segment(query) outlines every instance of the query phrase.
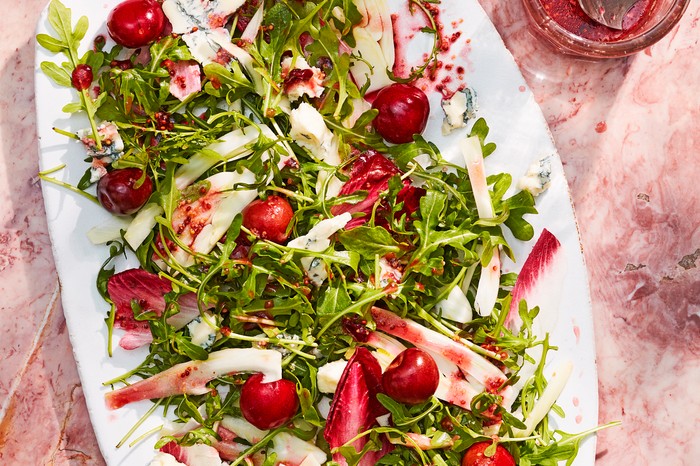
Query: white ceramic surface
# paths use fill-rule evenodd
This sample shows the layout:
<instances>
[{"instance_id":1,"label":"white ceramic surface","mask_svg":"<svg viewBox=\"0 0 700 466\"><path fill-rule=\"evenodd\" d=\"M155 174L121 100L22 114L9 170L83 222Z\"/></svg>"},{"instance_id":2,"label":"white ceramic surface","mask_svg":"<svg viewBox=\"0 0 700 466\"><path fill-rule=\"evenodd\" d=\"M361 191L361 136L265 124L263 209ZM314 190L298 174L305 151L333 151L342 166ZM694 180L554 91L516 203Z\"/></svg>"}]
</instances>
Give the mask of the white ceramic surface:
<instances>
[{"instance_id":1,"label":"white ceramic surface","mask_svg":"<svg viewBox=\"0 0 700 466\"><path fill-rule=\"evenodd\" d=\"M132 368L143 359L144 352L128 353L116 347L112 359L106 355L106 330L104 320L108 307L99 296L94 286L98 269L108 254L104 246L93 246L85 236L87 230L109 219L109 215L98 206L66 190L43 182L43 192L56 264L61 283L64 311L90 415L102 453L109 465L146 465L153 454L153 436L134 447L115 448L116 444L150 406L148 401L114 411L107 411L103 399L106 390L101 383ZM443 0L445 29L459 28L465 41L453 45L464 50L453 49L455 64L462 63L467 70L465 80L478 92L479 116L486 118L491 129L489 139L498 144L498 149L487 161L488 172L508 171L516 181L534 160L546 154L556 153L545 121L510 54L477 1ZM551 364L566 358L575 361L574 373L559 401L568 417L557 421L558 427L568 431L584 430L597 424L597 384L593 330L586 272L581 252L577 228L560 160L555 156L552 186L536 202L541 215L530 217L537 234L546 226L563 244L568 262L568 270L560 316L552 340L560 349ZM57 87L38 70L36 80L37 121L42 171L66 163L66 168L54 176L74 185L86 170L82 146L52 131L53 126L73 131L86 127L86 120L62 113L62 106L75 98L71 90ZM103 22L116 0L89 2L69 0L64 3L73 9L73 22L81 15L87 15L91 22L87 38L104 32ZM438 95L431 95L432 112L425 136L437 144L447 157L457 134L443 139L439 128L442 118ZM575 466L594 464L595 442L592 438L583 443ZM521 264L535 240L527 244L512 243ZM163 422L157 415L148 419L131 439ZM43 60L59 60L38 47L36 53L37 66ZM46 32L47 23L44 11L38 26L38 32ZM89 45L85 39L83 50Z\"/></svg>"}]
</instances>

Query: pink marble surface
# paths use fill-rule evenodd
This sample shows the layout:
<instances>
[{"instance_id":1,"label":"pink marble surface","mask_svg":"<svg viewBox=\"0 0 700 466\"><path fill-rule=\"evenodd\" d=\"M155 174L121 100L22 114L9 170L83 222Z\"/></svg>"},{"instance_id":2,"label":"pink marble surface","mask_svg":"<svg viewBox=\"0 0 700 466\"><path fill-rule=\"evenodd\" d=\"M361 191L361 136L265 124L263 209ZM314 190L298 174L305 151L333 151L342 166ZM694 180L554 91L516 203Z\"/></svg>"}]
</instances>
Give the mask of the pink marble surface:
<instances>
[{"instance_id":1,"label":"pink marble surface","mask_svg":"<svg viewBox=\"0 0 700 466\"><path fill-rule=\"evenodd\" d=\"M700 168L699 162L700 80L700 2L692 3L680 25L664 40L643 53L627 59L593 62L560 55L532 36L520 1L480 0L516 58L546 116L565 167L577 213L590 280L597 343L601 421L622 420L624 426L599 434L597 465L694 464L700 456L700 442L694 440L694 427L700 424L700 399L695 392L700 384ZM38 169L33 91L34 25L47 0L26 0L4 10L0 41L0 202L3 206L0 228L0 323L3 329L0 346L0 465L104 465L89 422L59 300L59 292L36 173Z\"/></svg>"}]
</instances>

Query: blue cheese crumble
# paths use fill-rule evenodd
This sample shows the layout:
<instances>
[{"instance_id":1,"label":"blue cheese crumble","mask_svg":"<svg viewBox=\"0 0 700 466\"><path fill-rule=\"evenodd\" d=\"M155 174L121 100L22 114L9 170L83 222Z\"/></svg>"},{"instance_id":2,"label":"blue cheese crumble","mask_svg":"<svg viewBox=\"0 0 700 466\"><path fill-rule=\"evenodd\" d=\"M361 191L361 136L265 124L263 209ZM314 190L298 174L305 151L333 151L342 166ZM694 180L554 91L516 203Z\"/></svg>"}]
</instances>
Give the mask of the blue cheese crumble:
<instances>
[{"instance_id":1,"label":"blue cheese crumble","mask_svg":"<svg viewBox=\"0 0 700 466\"><path fill-rule=\"evenodd\" d=\"M518 188L530 192L533 196L537 196L546 190L549 186L551 182L552 172L552 154L545 156L538 160L532 163L527 172L518 182Z\"/></svg>"},{"instance_id":2,"label":"blue cheese crumble","mask_svg":"<svg viewBox=\"0 0 700 466\"><path fill-rule=\"evenodd\" d=\"M236 12L244 2L244 0L164 0L162 7L164 13L172 25L173 32L181 35L195 60L204 65L211 63L217 63L228 66L232 60L236 60L247 69L251 60L249 55L240 48L231 43L229 31L223 27L229 16Z\"/></svg>"},{"instance_id":3,"label":"blue cheese crumble","mask_svg":"<svg viewBox=\"0 0 700 466\"><path fill-rule=\"evenodd\" d=\"M204 312L204 319L201 315L187 325L192 343L206 349L210 348L216 340L218 333L217 324L215 316L208 312Z\"/></svg>"},{"instance_id":4,"label":"blue cheese crumble","mask_svg":"<svg viewBox=\"0 0 700 466\"><path fill-rule=\"evenodd\" d=\"M330 245L330 237L345 226L352 218L351 214L346 212L338 216L323 220L317 224L305 235L296 238L289 242L288 246L292 248L305 250L315 252L321 252L327 249ZM325 281L328 275L324 261L314 257L302 257L300 260L303 267L312 283L319 287Z\"/></svg>"},{"instance_id":5,"label":"blue cheese crumble","mask_svg":"<svg viewBox=\"0 0 700 466\"><path fill-rule=\"evenodd\" d=\"M475 117L477 108L476 105L476 95L474 91L469 88L464 89L456 92L449 98L441 100L441 106L445 115L442 127L442 134L446 135L457 129L466 127L468 121Z\"/></svg>"},{"instance_id":6,"label":"blue cheese crumble","mask_svg":"<svg viewBox=\"0 0 700 466\"><path fill-rule=\"evenodd\" d=\"M99 150L92 135L92 129L85 129L81 130L76 133L80 140L84 145L88 156L92 157L91 172L90 182L94 183L107 173L107 166L121 157L124 152L124 144L117 127L113 122L104 122L97 127L97 132L102 146Z\"/></svg>"}]
</instances>

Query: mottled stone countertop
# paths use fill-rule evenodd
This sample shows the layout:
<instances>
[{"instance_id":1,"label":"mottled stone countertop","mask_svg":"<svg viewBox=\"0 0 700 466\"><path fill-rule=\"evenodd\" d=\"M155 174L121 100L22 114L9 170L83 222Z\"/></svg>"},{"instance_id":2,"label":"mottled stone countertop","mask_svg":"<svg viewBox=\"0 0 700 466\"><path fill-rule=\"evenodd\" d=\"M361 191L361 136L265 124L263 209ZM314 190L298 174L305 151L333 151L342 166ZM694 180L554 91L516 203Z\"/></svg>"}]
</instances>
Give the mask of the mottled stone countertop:
<instances>
[{"instance_id":1,"label":"mottled stone countertop","mask_svg":"<svg viewBox=\"0 0 700 466\"><path fill-rule=\"evenodd\" d=\"M601 421L622 420L624 426L599 433L597 466L698 464L700 446L695 429L700 423L700 234L700 45L700 2L692 3L678 27L658 44L630 58L591 62L558 54L533 36L520 1L480 0L514 56L542 108L563 161L576 210L589 275L597 345ZM4 19L0 34L0 175L0 323L0 464L12 466L103 464L88 417L66 329L37 174L38 166L34 102L34 27L46 0L26 0L12 4L3 0Z\"/></svg>"}]
</instances>

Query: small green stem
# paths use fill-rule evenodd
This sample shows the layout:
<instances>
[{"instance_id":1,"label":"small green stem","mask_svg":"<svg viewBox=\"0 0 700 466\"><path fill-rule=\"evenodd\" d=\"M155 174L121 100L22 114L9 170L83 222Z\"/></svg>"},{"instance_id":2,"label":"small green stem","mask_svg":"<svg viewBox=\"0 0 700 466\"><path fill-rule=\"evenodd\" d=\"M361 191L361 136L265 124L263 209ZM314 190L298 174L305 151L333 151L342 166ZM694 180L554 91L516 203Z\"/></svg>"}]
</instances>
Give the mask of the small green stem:
<instances>
[{"instance_id":1,"label":"small green stem","mask_svg":"<svg viewBox=\"0 0 700 466\"><path fill-rule=\"evenodd\" d=\"M74 133L66 131L56 127L51 128L57 133L62 135L73 139L80 140L80 138Z\"/></svg>"},{"instance_id":2,"label":"small green stem","mask_svg":"<svg viewBox=\"0 0 700 466\"><path fill-rule=\"evenodd\" d=\"M329 322L328 321L315 337L319 339L333 324L346 315L360 309L366 305L375 302L390 293L390 291L385 290L377 293L372 293L367 297L356 302L341 312L333 316ZM400 288L397 290L391 290L391 292L399 292Z\"/></svg>"},{"instance_id":3,"label":"small green stem","mask_svg":"<svg viewBox=\"0 0 700 466\"><path fill-rule=\"evenodd\" d=\"M106 321L108 330L107 347L108 356L111 358L113 355L113 334L114 324L116 317L116 306L110 302L110 309L108 317L104 320Z\"/></svg>"},{"instance_id":4,"label":"small green stem","mask_svg":"<svg viewBox=\"0 0 700 466\"><path fill-rule=\"evenodd\" d=\"M39 172L39 177L51 174L59 171L65 168L67 164L61 164L53 168Z\"/></svg>"},{"instance_id":5,"label":"small green stem","mask_svg":"<svg viewBox=\"0 0 700 466\"><path fill-rule=\"evenodd\" d=\"M159 431L163 428L163 425L159 425L161 426L157 426L141 435L129 444L129 447L132 447L143 440L147 437Z\"/></svg>"},{"instance_id":6,"label":"small green stem","mask_svg":"<svg viewBox=\"0 0 700 466\"><path fill-rule=\"evenodd\" d=\"M123 374L110 380L106 381L101 384L104 386L108 386L113 385L120 382L125 383L128 378L139 373L141 369L141 366L137 367L137 368Z\"/></svg>"},{"instance_id":7,"label":"small green stem","mask_svg":"<svg viewBox=\"0 0 700 466\"><path fill-rule=\"evenodd\" d=\"M443 324L437 319L424 310L419 308L417 314L420 317L428 322L441 333L453 340L465 345L468 348L474 352L483 356L497 360L501 360L496 353L487 350L469 340L457 336L455 332L452 331Z\"/></svg>"},{"instance_id":8,"label":"small green stem","mask_svg":"<svg viewBox=\"0 0 700 466\"><path fill-rule=\"evenodd\" d=\"M587 436L605 429L618 426L623 423L620 421L613 421L606 424L597 426L595 427L579 433L569 438L558 443L561 445L565 445L574 442L579 439L583 438Z\"/></svg>"},{"instance_id":9,"label":"small green stem","mask_svg":"<svg viewBox=\"0 0 700 466\"><path fill-rule=\"evenodd\" d=\"M96 197L68 183L62 181L55 178L49 177L42 173L40 173L39 178L47 182L60 186L76 193L95 203L99 205L99 203Z\"/></svg>"},{"instance_id":10,"label":"small green stem","mask_svg":"<svg viewBox=\"0 0 700 466\"><path fill-rule=\"evenodd\" d=\"M280 427L270 432L258 442L240 454L240 456L234 461L230 463L230 466L237 466L243 463L247 463L245 460L260 450L269 442L280 432L286 428L284 427Z\"/></svg>"},{"instance_id":11,"label":"small green stem","mask_svg":"<svg viewBox=\"0 0 700 466\"><path fill-rule=\"evenodd\" d=\"M155 411L157 407L161 404L162 400L159 400L153 404L153 405L135 424L116 445L116 448L120 448L133 434L148 417Z\"/></svg>"},{"instance_id":12,"label":"small green stem","mask_svg":"<svg viewBox=\"0 0 700 466\"><path fill-rule=\"evenodd\" d=\"M98 150L102 150L102 145L100 137L98 133L97 126L94 118L95 110L92 100L88 93L88 89L85 89L80 92L81 100L83 107L87 113L93 135L97 149Z\"/></svg>"},{"instance_id":13,"label":"small green stem","mask_svg":"<svg viewBox=\"0 0 700 466\"><path fill-rule=\"evenodd\" d=\"M292 191L287 189L273 186L267 186L265 190L271 191L278 192L290 197L310 203L314 203L314 199Z\"/></svg>"},{"instance_id":14,"label":"small green stem","mask_svg":"<svg viewBox=\"0 0 700 466\"><path fill-rule=\"evenodd\" d=\"M260 337L256 337L234 333L230 333L226 335L227 338L236 340L260 343L266 343L276 345L286 345L303 346L318 347L317 343L307 343L302 340L283 339L277 338ZM293 352L296 352L291 348L286 348Z\"/></svg>"}]
</instances>

